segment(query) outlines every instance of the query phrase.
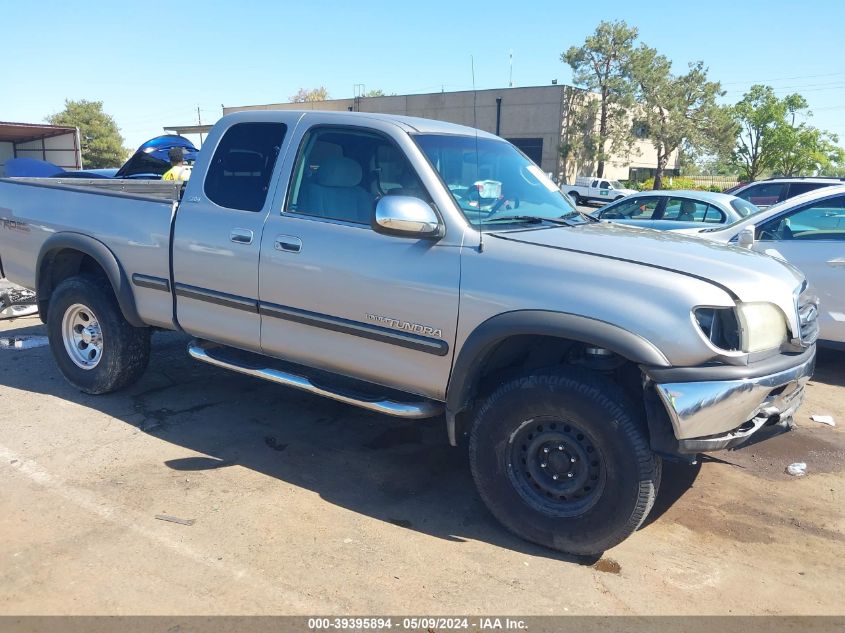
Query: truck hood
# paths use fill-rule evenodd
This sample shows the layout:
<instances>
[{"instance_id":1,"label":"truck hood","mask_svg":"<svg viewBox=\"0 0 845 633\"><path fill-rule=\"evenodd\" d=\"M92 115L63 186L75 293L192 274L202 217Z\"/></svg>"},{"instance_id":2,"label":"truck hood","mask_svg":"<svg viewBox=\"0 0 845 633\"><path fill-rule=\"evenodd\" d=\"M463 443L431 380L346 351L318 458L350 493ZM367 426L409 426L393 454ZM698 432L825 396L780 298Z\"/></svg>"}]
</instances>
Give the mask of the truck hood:
<instances>
[{"instance_id":1,"label":"truck hood","mask_svg":"<svg viewBox=\"0 0 845 633\"><path fill-rule=\"evenodd\" d=\"M608 223L595 223L573 227L562 227L497 233L495 237L539 247L564 250L617 260L628 265L632 264L658 268L697 278L717 285L744 302L774 302L788 315L795 312L794 293L804 280L804 274L791 265L760 253L675 232L653 230Z\"/></svg>"}]
</instances>

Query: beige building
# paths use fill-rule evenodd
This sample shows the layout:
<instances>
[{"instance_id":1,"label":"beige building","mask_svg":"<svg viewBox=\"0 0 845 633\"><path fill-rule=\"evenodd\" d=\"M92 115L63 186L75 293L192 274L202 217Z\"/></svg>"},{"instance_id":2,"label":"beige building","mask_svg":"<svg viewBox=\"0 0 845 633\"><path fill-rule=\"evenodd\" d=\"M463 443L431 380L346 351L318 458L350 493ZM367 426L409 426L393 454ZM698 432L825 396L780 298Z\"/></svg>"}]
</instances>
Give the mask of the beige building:
<instances>
[{"instance_id":1,"label":"beige building","mask_svg":"<svg viewBox=\"0 0 845 633\"><path fill-rule=\"evenodd\" d=\"M572 104L595 96L572 86L550 85L531 87L374 97L361 97L304 103L285 103L224 107L223 114L245 110L304 109L385 113L422 117L477 127L505 138L516 145L547 172L552 173L559 182L571 181L577 176L591 176L595 174L595 163L581 159L578 140L594 122L585 119ZM605 178L624 180L644 180L651 175L657 161L655 148L647 140L638 141L627 156L612 156L605 166ZM669 176L677 170L677 155L669 163ZM165 128L189 133L193 126Z\"/></svg>"}]
</instances>

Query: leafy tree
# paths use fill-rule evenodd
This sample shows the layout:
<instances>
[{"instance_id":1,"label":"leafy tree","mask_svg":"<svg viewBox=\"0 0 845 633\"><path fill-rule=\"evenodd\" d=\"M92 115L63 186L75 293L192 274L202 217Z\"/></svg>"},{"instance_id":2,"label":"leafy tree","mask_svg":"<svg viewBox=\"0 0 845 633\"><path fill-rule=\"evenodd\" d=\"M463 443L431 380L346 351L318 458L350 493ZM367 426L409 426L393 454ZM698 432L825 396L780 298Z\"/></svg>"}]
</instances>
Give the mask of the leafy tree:
<instances>
[{"instance_id":1,"label":"leafy tree","mask_svg":"<svg viewBox=\"0 0 845 633\"><path fill-rule=\"evenodd\" d=\"M788 117L793 119L796 113L807 108L807 102L796 93L779 100L770 86L755 84L732 109L732 114L739 128L733 156L742 180L756 180L763 173L772 169L782 149L776 142L779 137L785 142L784 135L779 131L787 122Z\"/></svg>"},{"instance_id":2,"label":"leafy tree","mask_svg":"<svg viewBox=\"0 0 845 633\"><path fill-rule=\"evenodd\" d=\"M376 97L387 96L387 94L381 89L373 89L368 91L362 96L367 97Z\"/></svg>"},{"instance_id":3,"label":"leafy tree","mask_svg":"<svg viewBox=\"0 0 845 633\"><path fill-rule=\"evenodd\" d=\"M331 98L330 97L326 88L322 86L309 90L302 88L294 95L289 98L292 103L299 103L325 101Z\"/></svg>"},{"instance_id":4,"label":"leafy tree","mask_svg":"<svg viewBox=\"0 0 845 633\"><path fill-rule=\"evenodd\" d=\"M795 176L816 174L828 172L836 172L845 162L845 150L835 144L839 141L837 136L802 123L798 126L785 124L778 126L773 135L773 145L778 149L771 164L775 172L783 176Z\"/></svg>"},{"instance_id":5,"label":"leafy tree","mask_svg":"<svg viewBox=\"0 0 845 633\"><path fill-rule=\"evenodd\" d=\"M77 100L79 101L66 100L64 110L46 118L50 124L74 127L79 129L83 163L86 168L98 168L119 167L125 160L129 152L123 145L124 140L114 119L103 111L103 102L97 101Z\"/></svg>"},{"instance_id":6,"label":"leafy tree","mask_svg":"<svg viewBox=\"0 0 845 633\"><path fill-rule=\"evenodd\" d=\"M599 94L598 109L598 130L595 141L589 144L595 147L595 158L597 162L597 175L602 178L606 160L611 152L625 151L634 143L628 112L633 103L633 88L628 71L628 61L639 31L634 27L630 27L623 21L602 21L596 29L595 33L587 37L583 45L579 47L573 46L561 55L561 61L569 64L573 71L573 82Z\"/></svg>"},{"instance_id":7,"label":"leafy tree","mask_svg":"<svg viewBox=\"0 0 845 633\"><path fill-rule=\"evenodd\" d=\"M640 104L638 109L642 119L640 125L658 152L654 181L655 190L661 188L664 173L672 153L684 147L689 151L724 146L726 137L732 130L725 110L716 106L716 97L722 94L720 83L707 80L707 71L702 62L691 63L687 73L676 77L671 71L671 62L652 48L642 45L630 55L629 71L636 85L636 93Z\"/></svg>"}]
</instances>

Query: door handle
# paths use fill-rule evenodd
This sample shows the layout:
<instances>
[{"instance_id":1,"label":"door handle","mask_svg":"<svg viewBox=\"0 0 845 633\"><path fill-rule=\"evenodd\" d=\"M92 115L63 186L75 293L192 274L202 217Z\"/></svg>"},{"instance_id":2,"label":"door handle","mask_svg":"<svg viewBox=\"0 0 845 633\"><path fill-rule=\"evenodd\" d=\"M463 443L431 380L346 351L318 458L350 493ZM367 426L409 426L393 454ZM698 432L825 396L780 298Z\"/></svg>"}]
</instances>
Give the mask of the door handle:
<instances>
[{"instance_id":1,"label":"door handle","mask_svg":"<svg viewBox=\"0 0 845 633\"><path fill-rule=\"evenodd\" d=\"M278 235L275 240L274 245L275 249L280 251L294 253L299 253L302 249L302 243L301 239L294 236L286 235Z\"/></svg>"},{"instance_id":2,"label":"door handle","mask_svg":"<svg viewBox=\"0 0 845 633\"><path fill-rule=\"evenodd\" d=\"M235 243L244 244L251 244L253 240L254 234L252 230L247 229L235 228L230 233L230 241Z\"/></svg>"},{"instance_id":3,"label":"door handle","mask_svg":"<svg viewBox=\"0 0 845 633\"><path fill-rule=\"evenodd\" d=\"M826 262L829 266L836 267L845 267L845 258L836 258L834 259L829 260Z\"/></svg>"}]
</instances>

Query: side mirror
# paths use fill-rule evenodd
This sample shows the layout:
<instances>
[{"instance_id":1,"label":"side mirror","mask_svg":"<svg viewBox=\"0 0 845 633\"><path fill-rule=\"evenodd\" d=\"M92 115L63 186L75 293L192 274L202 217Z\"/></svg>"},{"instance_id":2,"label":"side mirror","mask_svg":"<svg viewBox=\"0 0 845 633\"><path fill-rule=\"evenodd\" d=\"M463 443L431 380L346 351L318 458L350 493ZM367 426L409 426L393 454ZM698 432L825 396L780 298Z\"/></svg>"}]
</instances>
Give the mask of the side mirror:
<instances>
[{"instance_id":1,"label":"side mirror","mask_svg":"<svg viewBox=\"0 0 845 633\"><path fill-rule=\"evenodd\" d=\"M739 247L750 249L754 246L755 240L755 226L752 224L742 229L738 235L737 239L737 243Z\"/></svg>"},{"instance_id":2,"label":"side mirror","mask_svg":"<svg viewBox=\"0 0 845 633\"><path fill-rule=\"evenodd\" d=\"M439 220L433 209L423 200L412 196L388 195L383 197L378 201L371 225L376 232L392 235L415 238L442 237L443 231Z\"/></svg>"}]
</instances>

